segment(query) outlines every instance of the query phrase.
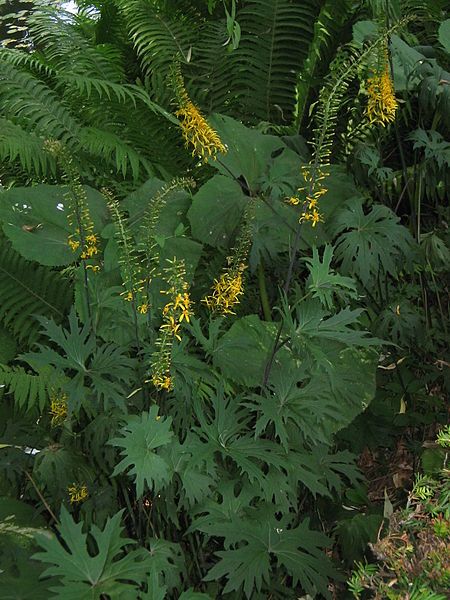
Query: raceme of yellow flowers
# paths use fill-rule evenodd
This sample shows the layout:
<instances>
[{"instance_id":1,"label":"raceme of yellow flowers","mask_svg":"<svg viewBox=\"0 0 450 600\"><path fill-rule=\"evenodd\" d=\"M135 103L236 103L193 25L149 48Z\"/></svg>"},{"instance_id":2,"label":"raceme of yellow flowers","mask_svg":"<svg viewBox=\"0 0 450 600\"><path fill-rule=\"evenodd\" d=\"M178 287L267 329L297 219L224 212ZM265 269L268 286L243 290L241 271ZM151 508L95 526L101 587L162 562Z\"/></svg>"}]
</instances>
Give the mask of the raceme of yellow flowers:
<instances>
[{"instance_id":1,"label":"raceme of yellow flowers","mask_svg":"<svg viewBox=\"0 0 450 600\"><path fill-rule=\"evenodd\" d=\"M240 302L239 298L243 293L243 272L246 267L242 262L237 268L232 271L227 271L222 274L219 279L215 279L211 295L207 296L203 301L212 312L218 312L224 315L229 314L236 314L232 309Z\"/></svg>"},{"instance_id":2,"label":"raceme of yellow flowers","mask_svg":"<svg viewBox=\"0 0 450 600\"><path fill-rule=\"evenodd\" d=\"M179 65L175 66L174 80L174 84L178 99L179 108L175 115L180 119L180 126L182 130L182 134L187 148L192 148L192 156L198 156L204 163L209 158L215 159L218 153L226 153L227 149L221 140L218 134L208 123L200 111L191 100L185 88L183 79Z\"/></svg>"},{"instance_id":3,"label":"raceme of yellow flowers","mask_svg":"<svg viewBox=\"0 0 450 600\"><path fill-rule=\"evenodd\" d=\"M299 219L300 222L308 222L313 228L324 219L319 211L318 205L320 198L326 194L328 190L323 183L328 176L330 174L321 168L313 169L308 165L302 167L302 174L305 180L306 186L298 189L298 194L289 198L287 202L293 206L302 205L302 210ZM300 199L301 195L305 197L304 201Z\"/></svg>"},{"instance_id":4,"label":"raceme of yellow flowers","mask_svg":"<svg viewBox=\"0 0 450 600\"><path fill-rule=\"evenodd\" d=\"M170 297L162 312L163 320L156 343L157 351L152 355L151 380L154 386L160 390L173 390L173 383L170 370L171 364L172 347L174 340L181 341L181 327L183 322L189 323L192 315L192 303L188 290L188 285L185 279L185 271L184 262L175 259L168 261L168 265L165 270L166 279L169 284L169 289L160 292Z\"/></svg>"},{"instance_id":5,"label":"raceme of yellow flowers","mask_svg":"<svg viewBox=\"0 0 450 600\"><path fill-rule=\"evenodd\" d=\"M72 251L76 252L81 248L80 258L83 260L93 259L98 253L99 239L96 233L94 233L94 224L89 211L86 192L81 183L79 175L73 164L73 160L61 142L56 140L46 140L44 147L50 154L54 156L61 166L69 190L64 196L67 201L68 208L67 217L70 226L75 230L68 238L67 242ZM101 268L97 265L90 265L94 273Z\"/></svg>"},{"instance_id":6,"label":"raceme of yellow flowers","mask_svg":"<svg viewBox=\"0 0 450 600\"><path fill-rule=\"evenodd\" d=\"M88 497L88 490L86 484L77 484L75 483L70 486L68 486L67 491L69 495L70 503L73 504L77 504L85 501Z\"/></svg>"},{"instance_id":7,"label":"raceme of yellow flowers","mask_svg":"<svg viewBox=\"0 0 450 600\"><path fill-rule=\"evenodd\" d=\"M67 416L68 408L68 399L67 395L63 392L58 393L53 391L50 394L50 400L51 404L50 408L51 422L51 426L54 427L61 425L65 420Z\"/></svg>"},{"instance_id":8,"label":"raceme of yellow flowers","mask_svg":"<svg viewBox=\"0 0 450 600\"><path fill-rule=\"evenodd\" d=\"M368 96L367 115L371 123L379 124L384 127L389 123L394 121L398 105L395 95L394 85L392 80L387 52L387 49L384 54L384 63L383 67L379 73L375 73L367 82L367 92Z\"/></svg>"}]
</instances>

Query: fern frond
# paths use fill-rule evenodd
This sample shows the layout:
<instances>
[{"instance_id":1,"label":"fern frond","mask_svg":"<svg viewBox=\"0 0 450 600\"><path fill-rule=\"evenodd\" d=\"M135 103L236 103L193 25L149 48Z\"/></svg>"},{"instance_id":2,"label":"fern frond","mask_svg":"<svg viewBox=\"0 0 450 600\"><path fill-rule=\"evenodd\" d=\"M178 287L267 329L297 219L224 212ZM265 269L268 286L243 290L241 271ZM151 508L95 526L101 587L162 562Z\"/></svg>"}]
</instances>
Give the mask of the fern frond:
<instances>
[{"instance_id":1,"label":"fern frond","mask_svg":"<svg viewBox=\"0 0 450 600\"><path fill-rule=\"evenodd\" d=\"M55 10L50 8L44 8L39 11L35 11L28 21L31 38L37 47L45 48L45 56L59 71L64 70L68 72L82 74L89 74L93 77L105 79L113 83L120 83L125 81L125 75L121 53L119 49L108 44L95 45L83 34L82 30L77 28L77 19L76 15Z\"/></svg>"},{"instance_id":2,"label":"fern frond","mask_svg":"<svg viewBox=\"0 0 450 600\"><path fill-rule=\"evenodd\" d=\"M33 315L48 316L60 321L71 304L73 293L70 283L63 277L59 273L25 260L16 252L4 238L0 237L0 288L2 292L2 301L0 305L0 319L21 343L32 344L38 337L41 326Z\"/></svg>"},{"instance_id":3,"label":"fern frond","mask_svg":"<svg viewBox=\"0 0 450 600\"><path fill-rule=\"evenodd\" d=\"M2 60L0 54L0 102L4 115L11 120L19 119L24 128L44 137L49 137L61 140L69 147L76 145L76 141L79 130L79 125L69 112L63 105L55 93L40 80L28 73L19 70L12 65Z\"/></svg>"},{"instance_id":4,"label":"fern frond","mask_svg":"<svg viewBox=\"0 0 450 600\"><path fill-rule=\"evenodd\" d=\"M1 60L6 62L18 68L22 68L25 67L34 74L43 77L52 77L56 75L56 71L50 66L39 52L30 53L24 52L14 48L9 49L2 49L1 54Z\"/></svg>"},{"instance_id":5,"label":"fern frond","mask_svg":"<svg viewBox=\"0 0 450 600\"><path fill-rule=\"evenodd\" d=\"M163 84L168 76L172 65L176 59L187 60L190 51L198 39L200 20L195 18L195 13L181 13L159 9L153 3L142 0L117 0L126 21L131 38L146 75L151 79L155 74ZM154 87L153 92L162 93Z\"/></svg>"},{"instance_id":6,"label":"fern frond","mask_svg":"<svg viewBox=\"0 0 450 600\"><path fill-rule=\"evenodd\" d=\"M43 411L45 407L48 403L49 391L48 387L50 382L49 373L46 375L42 373L38 375L29 373L23 367L11 367L0 364L0 385L5 387L9 393L13 395L15 405L20 409L24 409L29 410L37 405L40 411Z\"/></svg>"},{"instance_id":7,"label":"fern frond","mask_svg":"<svg viewBox=\"0 0 450 600\"><path fill-rule=\"evenodd\" d=\"M313 0L250 0L237 14L242 33L239 48L233 52L237 67L237 74L235 78L235 85L240 97L244 113L255 121L268 121L287 124L291 120L295 104L295 96L296 74L307 56L310 43L313 37L314 26L319 10L318 3Z\"/></svg>"},{"instance_id":8,"label":"fern frond","mask_svg":"<svg viewBox=\"0 0 450 600\"><path fill-rule=\"evenodd\" d=\"M296 87L296 103L294 111L295 123L295 130L299 131L307 106L311 87L319 69L323 73L330 61L337 45L341 40L341 30L343 25L354 12L354 7L351 0L327 0L321 9L314 26L314 34L309 47L307 57L299 74Z\"/></svg>"},{"instance_id":9,"label":"fern frond","mask_svg":"<svg viewBox=\"0 0 450 600\"><path fill-rule=\"evenodd\" d=\"M11 163L18 161L22 169L26 172L34 174L38 177L42 177L49 174L56 175L56 164L52 157L47 153L43 149L42 139L37 136L33 133L25 130L19 125L7 119L0 118L0 161Z\"/></svg>"},{"instance_id":10,"label":"fern frond","mask_svg":"<svg viewBox=\"0 0 450 600\"><path fill-rule=\"evenodd\" d=\"M92 127L84 127L80 133L80 138L82 146L88 153L99 156L111 163L119 174L120 172L125 179L130 168L134 179L138 179L141 167L143 168L147 176L151 176L155 173L146 159L139 155L139 153L122 138L114 132L99 129Z\"/></svg>"}]
</instances>

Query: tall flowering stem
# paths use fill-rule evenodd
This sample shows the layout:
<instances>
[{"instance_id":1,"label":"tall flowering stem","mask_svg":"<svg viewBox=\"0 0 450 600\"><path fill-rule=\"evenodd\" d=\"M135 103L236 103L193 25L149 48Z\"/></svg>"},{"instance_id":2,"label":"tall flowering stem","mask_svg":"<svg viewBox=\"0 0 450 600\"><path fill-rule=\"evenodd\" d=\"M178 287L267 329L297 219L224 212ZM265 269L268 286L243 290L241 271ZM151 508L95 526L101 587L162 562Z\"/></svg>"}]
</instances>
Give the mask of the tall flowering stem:
<instances>
[{"instance_id":1,"label":"tall flowering stem","mask_svg":"<svg viewBox=\"0 0 450 600\"><path fill-rule=\"evenodd\" d=\"M186 275L184 261L175 258L169 261L164 271L164 277L168 284L168 289L161 292L167 296L169 301L165 305L162 312L163 321L159 329L159 333L156 342L156 351L152 354L151 369L151 381L157 389L169 391L173 388L173 381L171 373L171 363L172 347L175 340L181 341L183 323L189 323L192 315L192 304L189 293L189 287L186 281Z\"/></svg>"},{"instance_id":2,"label":"tall flowering stem","mask_svg":"<svg viewBox=\"0 0 450 600\"><path fill-rule=\"evenodd\" d=\"M134 310L141 314L147 314L149 307L149 303L147 291L147 278L148 274L144 273L143 264L136 247L129 232L124 215L120 209L119 204L109 191L104 189L102 191L105 197L116 228L116 236L120 251L119 262L121 269L122 278L124 290L121 294L125 301L132 303Z\"/></svg>"},{"instance_id":3,"label":"tall flowering stem","mask_svg":"<svg viewBox=\"0 0 450 600\"><path fill-rule=\"evenodd\" d=\"M226 153L227 149L221 140L217 132L210 126L201 112L190 99L185 87L180 65L176 64L173 69L173 81L179 107L176 115L179 119L182 132L186 147L191 149L192 155L200 158L205 163L209 158L215 159L218 153Z\"/></svg>"},{"instance_id":4,"label":"tall flowering stem","mask_svg":"<svg viewBox=\"0 0 450 600\"><path fill-rule=\"evenodd\" d=\"M47 140L44 145L45 149L56 158L62 169L64 178L69 190L64 196L68 203L68 210L67 217L69 223L74 230L68 239L68 245L75 252L81 248L81 253L80 258L84 260L95 258L99 251L99 240L98 236L94 231L94 224L89 210L86 191L82 185L78 172L74 165L73 160L62 143L56 140Z\"/></svg>"},{"instance_id":5,"label":"tall flowering stem","mask_svg":"<svg viewBox=\"0 0 450 600\"><path fill-rule=\"evenodd\" d=\"M288 294L294 273L294 268L300 243L302 227L306 223L316 226L321 219L317 201L328 191L324 183L327 177L328 173L339 112L345 95L361 64L368 60L374 51L378 51L383 42L397 27L405 22L404 20L360 53L356 53L351 48L339 54L331 66L329 79L320 92L316 110L313 146L313 158L310 164L302 171L306 185L298 190L299 194L292 197L287 201L293 205L301 205L302 209L299 216L299 222L292 246L290 260L283 288L283 293ZM262 384L263 388L267 386L276 354L283 345L280 341L284 322L280 321L274 343L265 366ZM301 198L303 192L305 197Z\"/></svg>"},{"instance_id":6,"label":"tall flowering stem","mask_svg":"<svg viewBox=\"0 0 450 600\"><path fill-rule=\"evenodd\" d=\"M81 183L80 177L72 158L63 144L56 140L47 140L44 144L44 148L55 157L62 170L64 179L69 191L64 196L67 203L67 216L68 222L73 231L69 236L67 242L73 252L81 251L80 256L83 266L84 282L88 315L91 319L91 308L88 281L88 268L95 272L100 269L100 265L92 262L99 253L99 238L94 229L94 224L89 209L86 190Z\"/></svg>"},{"instance_id":7,"label":"tall flowering stem","mask_svg":"<svg viewBox=\"0 0 450 600\"><path fill-rule=\"evenodd\" d=\"M243 225L235 246L227 261L227 266L222 274L215 280L210 294L202 300L211 312L216 312L223 315L231 314L235 314L235 309L240 302L240 298L243 294L244 282L244 272L247 266L248 256L251 248L252 240L252 219L253 221L256 198L251 197L248 203L243 219Z\"/></svg>"},{"instance_id":8,"label":"tall flowering stem","mask_svg":"<svg viewBox=\"0 0 450 600\"><path fill-rule=\"evenodd\" d=\"M171 196L176 190L194 188L196 184L194 180L189 178L177 178L165 185L155 194L143 216L141 222L141 230L142 234L138 244L138 248L144 258L143 258L147 284L147 296L149 297L149 292L148 287L151 281L158 273L160 258L160 246L156 240L157 227L162 211L167 204Z\"/></svg>"}]
</instances>

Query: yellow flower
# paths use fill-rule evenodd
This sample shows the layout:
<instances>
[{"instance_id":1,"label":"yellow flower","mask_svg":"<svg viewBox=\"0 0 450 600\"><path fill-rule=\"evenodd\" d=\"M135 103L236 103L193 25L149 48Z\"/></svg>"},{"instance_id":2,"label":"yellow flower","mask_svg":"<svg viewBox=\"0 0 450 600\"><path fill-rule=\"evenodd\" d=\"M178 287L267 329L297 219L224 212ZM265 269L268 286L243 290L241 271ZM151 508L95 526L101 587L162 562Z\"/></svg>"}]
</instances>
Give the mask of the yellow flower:
<instances>
[{"instance_id":1,"label":"yellow flower","mask_svg":"<svg viewBox=\"0 0 450 600\"><path fill-rule=\"evenodd\" d=\"M144 303L139 306L138 307L137 309L140 314L147 314L148 310L148 304L146 303Z\"/></svg>"},{"instance_id":2,"label":"yellow flower","mask_svg":"<svg viewBox=\"0 0 450 600\"><path fill-rule=\"evenodd\" d=\"M87 264L86 269L90 269L95 273L99 271L100 270L100 266L98 265L88 265Z\"/></svg>"},{"instance_id":3,"label":"yellow flower","mask_svg":"<svg viewBox=\"0 0 450 600\"><path fill-rule=\"evenodd\" d=\"M98 240L96 235L94 234L90 234L86 236L85 240L88 245L94 246L98 244Z\"/></svg>"},{"instance_id":4,"label":"yellow flower","mask_svg":"<svg viewBox=\"0 0 450 600\"><path fill-rule=\"evenodd\" d=\"M311 212L306 212L300 217L300 221L307 221L311 223L312 227L316 226L318 222L323 221L322 217L316 208L313 208Z\"/></svg>"},{"instance_id":5,"label":"yellow flower","mask_svg":"<svg viewBox=\"0 0 450 600\"><path fill-rule=\"evenodd\" d=\"M300 200L297 196L292 196L287 200L285 201L289 204L293 206L295 206L299 204Z\"/></svg>"},{"instance_id":6,"label":"yellow flower","mask_svg":"<svg viewBox=\"0 0 450 600\"><path fill-rule=\"evenodd\" d=\"M174 387L171 379L170 374L167 373L163 374L152 374L152 383L157 389L170 391Z\"/></svg>"},{"instance_id":7,"label":"yellow flower","mask_svg":"<svg viewBox=\"0 0 450 600\"><path fill-rule=\"evenodd\" d=\"M161 325L160 329L162 330L166 330L167 331L177 339L181 342L181 337L178 332L179 328L180 328L180 324L176 322L173 316L170 316L167 321L167 322L162 325Z\"/></svg>"},{"instance_id":8,"label":"yellow flower","mask_svg":"<svg viewBox=\"0 0 450 600\"><path fill-rule=\"evenodd\" d=\"M394 87L390 73L388 60L386 59L385 71L381 74L376 74L368 80L368 85L367 89L368 97L367 114L371 123L378 123L384 127L387 123L394 121L398 105L395 95Z\"/></svg>"},{"instance_id":9,"label":"yellow flower","mask_svg":"<svg viewBox=\"0 0 450 600\"><path fill-rule=\"evenodd\" d=\"M184 309L183 307L179 315L179 323L180 323L184 320L185 320L189 323L190 322L190 318L192 314L189 310L189 309L185 307Z\"/></svg>"},{"instance_id":10,"label":"yellow flower","mask_svg":"<svg viewBox=\"0 0 450 600\"><path fill-rule=\"evenodd\" d=\"M193 146L192 155L201 157L205 162L207 158L215 158L218 152L226 153L227 149L221 141L219 136L215 130L208 124L206 120L194 104L188 98L176 113L180 120L180 124L186 147Z\"/></svg>"},{"instance_id":11,"label":"yellow flower","mask_svg":"<svg viewBox=\"0 0 450 600\"><path fill-rule=\"evenodd\" d=\"M87 259L91 258L98 253L98 249L96 246L92 246L88 245L90 246L85 246L81 256L82 259Z\"/></svg>"},{"instance_id":12,"label":"yellow flower","mask_svg":"<svg viewBox=\"0 0 450 600\"><path fill-rule=\"evenodd\" d=\"M69 485L67 489L71 503L74 504L80 503L85 501L89 495L87 487L85 484L80 485L75 483L70 486Z\"/></svg>"},{"instance_id":13,"label":"yellow flower","mask_svg":"<svg viewBox=\"0 0 450 600\"><path fill-rule=\"evenodd\" d=\"M72 251L74 252L79 248L80 244L81 243L77 240L75 240L70 237L68 239L68 244Z\"/></svg>"},{"instance_id":14,"label":"yellow flower","mask_svg":"<svg viewBox=\"0 0 450 600\"><path fill-rule=\"evenodd\" d=\"M235 314L232 308L240 302L239 298L243 293L243 281L242 272L245 267L242 264L236 273L224 272L219 278L215 280L213 287L212 294L203 300L210 310L219 312L223 314Z\"/></svg>"},{"instance_id":15,"label":"yellow flower","mask_svg":"<svg viewBox=\"0 0 450 600\"><path fill-rule=\"evenodd\" d=\"M50 407L51 423L52 427L58 426L63 423L67 416L68 407L67 402L68 397L64 392L58 396L56 394L51 397L51 409Z\"/></svg>"},{"instance_id":16,"label":"yellow flower","mask_svg":"<svg viewBox=\"0 0 450 600\"><path fill-rule=\"evenodd\" d=\"M130 291L126 292L125 294L125 292L120 295L123 295L123 299L128 302L131 302L133 299L133 293Z\"/></svg>"}]
</instances>

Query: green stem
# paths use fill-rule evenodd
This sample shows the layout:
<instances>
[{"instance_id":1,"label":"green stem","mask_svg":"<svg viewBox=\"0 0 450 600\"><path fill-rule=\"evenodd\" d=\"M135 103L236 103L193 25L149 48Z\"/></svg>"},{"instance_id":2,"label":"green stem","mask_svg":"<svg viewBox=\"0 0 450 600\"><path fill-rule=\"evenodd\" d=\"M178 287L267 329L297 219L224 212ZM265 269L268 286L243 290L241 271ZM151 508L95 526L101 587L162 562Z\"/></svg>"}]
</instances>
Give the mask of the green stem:
<instances>
[{"instance_id":1,"label":"green stem","mask_svg":"<svg viewBox=\"0 0 450 600\"><path fill-rule=\"evenodd\" d=\"M263 262L261 257L258 267L258 277L259 289L261 304L263 311L265 321L272 322L271 309L268 296Z\"/></svg>"}]
</instances>

